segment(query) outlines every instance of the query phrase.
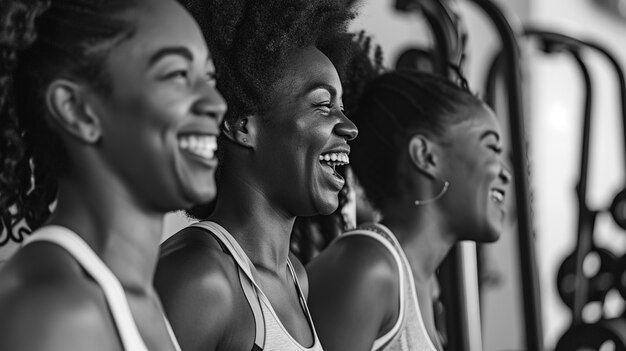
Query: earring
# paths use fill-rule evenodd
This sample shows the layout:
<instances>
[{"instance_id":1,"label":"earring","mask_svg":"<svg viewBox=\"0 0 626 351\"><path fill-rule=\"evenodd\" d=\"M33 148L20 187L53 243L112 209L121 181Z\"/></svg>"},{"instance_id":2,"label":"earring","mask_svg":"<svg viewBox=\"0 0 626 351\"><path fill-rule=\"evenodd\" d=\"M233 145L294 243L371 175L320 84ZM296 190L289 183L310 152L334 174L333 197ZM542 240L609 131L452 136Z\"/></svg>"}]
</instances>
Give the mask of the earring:
<instances>
[{"instance_id":1,"label":"earring","mask_svg":"<svg viewBox=\"0 0 626 351\"><path fill-rule=\"evenodd\" d=\"M449 182L444 180L444 184L442 190L434 197L430 199L420 200L415 200L414 202L415 206L418 206L434 202L435 201L442 197L447 191L449 186Z\"/></svg>"},{"instance_id":2,"label":"earring","mask_svg":"<svg viewBox=\"0 0 626 351\"><path fill-rule=\"evenodd\" d=\"M88 136L91 142L97 142L99 139L100 138L97 132L93 130L91 130L88 132Z\"/></svg>"},{"instance_id":3,"label":"earring","mask_svg":"<svg viewBox=\"0 0 626 351\"><path fill-rule=\"evenodd\" d=\"M242 141L243 143L247 143L247 138L243 138Z\"/></svg>"}]
</instances>

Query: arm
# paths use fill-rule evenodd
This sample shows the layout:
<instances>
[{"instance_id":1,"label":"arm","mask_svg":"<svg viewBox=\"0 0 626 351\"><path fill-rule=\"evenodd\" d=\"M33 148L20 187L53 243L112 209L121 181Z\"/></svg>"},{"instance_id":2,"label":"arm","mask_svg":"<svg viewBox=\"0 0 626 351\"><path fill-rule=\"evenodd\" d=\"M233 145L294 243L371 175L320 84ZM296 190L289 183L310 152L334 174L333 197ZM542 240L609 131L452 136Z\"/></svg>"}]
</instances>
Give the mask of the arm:
<instances>
[{"instance_id":1,"label":"arm","mask_svg":"<svg viewBox=\"0 0 626 351\"><path fill-rule=\"evenodd\" d=\"M21 287L0 293L0 350L25 351L74 351L83 350L106 351L120 351L122 347L111 319L105 302L101 296L101 292L93 288L59 284L26 284Z\"/></svg>"},{"instance_id":2,"label":"arm","mask_svg":"<svg viewBox=\"0 0 626 351\"><path fill-rule=\"evenodd\" d=\"M155 276L155 286L164 306L166 313L182 349L192 351L196 350L209 351L224 347L224 340L228 340L228 331L233 322L238 304L231 277L238 278L236 268L228 255L223 253L217 242L205 233L197 233L201 237L205 237L205 240L192 240L183 244L169 241L163 249ZM187 232L199 231L201 229L189 228Z\"/></svg>"},{"instance_id":3,"label":"arm","mask_svg":"<svg viewBox=\"0 0 626 351\"><path fill-rule=\"evenodd\" d=\"M399 291L398 270L394 259L384 246L369 238L353 236L340 240L316 257L307 267L309 278L309 306L322 344L327 351L343 350L348 351L370 351L376 338L392 328L398 317L399 302Z\"/></svg>"}]
</instances>

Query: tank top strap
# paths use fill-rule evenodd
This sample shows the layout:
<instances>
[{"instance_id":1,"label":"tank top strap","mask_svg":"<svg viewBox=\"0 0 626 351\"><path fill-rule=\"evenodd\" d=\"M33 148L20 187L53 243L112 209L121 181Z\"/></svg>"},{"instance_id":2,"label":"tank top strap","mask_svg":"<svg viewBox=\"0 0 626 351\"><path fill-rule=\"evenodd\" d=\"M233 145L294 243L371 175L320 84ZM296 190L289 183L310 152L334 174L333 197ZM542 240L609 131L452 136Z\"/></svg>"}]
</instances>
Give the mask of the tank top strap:
<instances>
[{"instance_id":1,"label":"tank top strap","mask_svg":"<svg viewBox=\"0 0 626 351\"><path fill-rule=\"evenodd\" d=\"M301 307L305 313L308 322L311 328L314 340L314 347L321 344L318 338L314 323L313 324L313 319L308 308L306 297L303 292L296 273L292 263L288 257L287 263L296 288L298 294Z\"/></svg>"},{"instance_id":2,"label":"tank top strap","mask_svg":"<svg viewBox=\"0 0 626 351\"><path fill-rule=\"evenodd\" d=\"M51 242L63 248L74 257L82 267L98 284L102 288L112 316L121 340L124 350L141 351L148 351L148 350L140 334L131 313L123 288L118 280L110 270L80 236L67 228L61 226L51 225L42 228L25 240L24 246L35 242ZM177 343L174 343L178 350L180 350Z\"/></svg>"},{"instance_id":3,"label":"tank top strap","mask_svg":"<svg viewBox=\"0 0 626 351\"><path fill-rule=\"evenodd\" d=\"M265 320L259 300L259 296L258 292L261 292L254 278L256 274L256 269L241 247L228 231L220 225L214 222L208 221L200 221L189 226L200 228L205 230L223 245L238 265L239 279L244 293L252 311L255 322L255 339L252 351L262 350L265 343Z\"/></svg>"},{"instance_id":4,"label":"tank top strap","mask_svg":"<svg viewBox=\"0 0 626 351\"><path fill-rule=\"evenodd\" d=\"M395 237L386 227L377 224L371 223L350 231L346 232L337 238L336 240L352 236L365 236L377 241L391 253L394 258L398 270L399 292L399 310L398 317L393 327L386 333L382 336L376 339L373 344L372 350L382 350L394 337L401 329L404 323L406 306L405 305L405 286L407 283L403 261L399 251L401 248L399 243Z\"/></svg>"}]
</instances>

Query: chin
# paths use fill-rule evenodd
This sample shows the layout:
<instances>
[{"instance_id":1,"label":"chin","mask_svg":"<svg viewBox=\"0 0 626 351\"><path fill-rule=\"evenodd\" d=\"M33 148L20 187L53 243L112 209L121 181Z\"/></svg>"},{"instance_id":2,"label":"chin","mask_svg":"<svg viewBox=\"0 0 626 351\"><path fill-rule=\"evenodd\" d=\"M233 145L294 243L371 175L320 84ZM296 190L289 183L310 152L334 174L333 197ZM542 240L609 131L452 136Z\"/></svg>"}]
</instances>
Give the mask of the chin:
<instances>
[{"instance_id":1,"label":"chin","mask_svg":"<svg viewBox=\"0 0 626 351\"><path fill-rule=\"evenodd\" d=\"M203 189L199 189L197 188L187 192L188 194L187 198L190 202L187 207L194 206L194 205L207 203L211 201L215 198L216 194L216 190L215 186L211 187L207 187Z\"/></svg>"},{"instance_id":2,"label":"chin","mask_svg":"<svg viewBox=\"0 0 626 351\"><path fill-rule=\"evenodd\" d=\"M320 215L329 215L335 212L339 206L339 202L337 198L332 201L323 202L316 204L316 211L315 215L319 214Z\"/></svg>"},{"instance_id":3,"label":"chin","mask_svg":"<svg viewBox=\"0 0 626 351\"><path fill-rule=\"evenodd\" d=\"M498 241L501 235L502 234L498 231L494 231L494 232L488 232L484 239L479 242L486 243L492 243Z\"/></svg>"}]
</instances>

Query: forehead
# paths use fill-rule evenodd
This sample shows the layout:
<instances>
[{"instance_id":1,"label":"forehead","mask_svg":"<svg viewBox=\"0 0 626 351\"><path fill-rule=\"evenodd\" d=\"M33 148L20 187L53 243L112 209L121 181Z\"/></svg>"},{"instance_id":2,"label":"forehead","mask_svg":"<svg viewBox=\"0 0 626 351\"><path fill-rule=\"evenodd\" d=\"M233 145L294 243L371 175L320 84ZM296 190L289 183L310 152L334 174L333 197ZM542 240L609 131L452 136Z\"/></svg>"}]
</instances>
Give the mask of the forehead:
<instances>
[{"instance_id":1,"label":"forehead","mask_svg":"<svg viewBox=\"0 0 626 351\"><path fill-rule=\"evenodd\" d=\"M307 47L309 48L299 49L288 57L285 63L285 68L283 73L274 86L273 93L297 97L305 93L311 88L318 85L330 86L334 88L339 96L342 96L341 83L337 71L332 63L321 51L314 47Z\"/></svg>"},{"instance_id":2,"label":"forehead","mask_svg":"<svg viewBox=\"0 0 626 351\"><path fill-rule=\"evenodd\" d=\"M486 105L483 104L478 106L472 107L468 110L460 113L468 113L470 117L450 127L448 135L450 140L476 139L480 139L486 133L491 132L495 133L500 140L503 137L500 129L500 123L494 112Z\"/></svg>"},{"instance_id":3,"label":"forehead","mask_svg":"<svg viewBox=\"0 0 626 351\"><path fill-rule=\"evenodd\" d=\"M134 55L143 55L147 51L153 51L163 46L186 46L197 47L206 52L206 46L202 35L196 23L191 16L178 2L171 0L139 0L134 10L130 11L126 18L134 25L133 35L124 43L129 47Z\"/></svg>"}]
</instances>

